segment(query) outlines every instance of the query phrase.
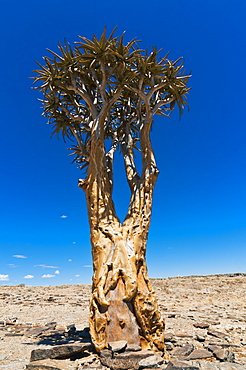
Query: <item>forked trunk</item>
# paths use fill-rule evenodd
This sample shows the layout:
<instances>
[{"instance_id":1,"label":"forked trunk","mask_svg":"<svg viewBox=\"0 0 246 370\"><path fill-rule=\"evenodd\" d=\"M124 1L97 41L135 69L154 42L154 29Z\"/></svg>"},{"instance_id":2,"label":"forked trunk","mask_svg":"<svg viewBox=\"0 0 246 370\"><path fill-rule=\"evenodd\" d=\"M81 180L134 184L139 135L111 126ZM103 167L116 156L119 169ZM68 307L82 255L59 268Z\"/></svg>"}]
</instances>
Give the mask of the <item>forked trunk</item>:
<instances>
[{"instance_id":1,"label":"forked trunk","mask_svg":"<svg viewBox=\"0 0 246 370\"><path fill-rule=\"evenodd\" d=\"M98 166L94 167L92 162L86 181L81 180L79 185L86 193L91 235L92 252L94 273L90 306L90 331L95 348L99 351L107 347L108 342L126 340L129 347L141 346L143 349L164 350L164 323L159 312L155 295L148 277L146 262L146 247L152 204L152 194L158 171L151 169L148 175L133 188L130 206L125 220L122 224L117 217L114 208L109 170L110 166L105 171L105 166ZM104 158L98 144L95 148L97 158Z\"/></svg>"}]
</instances>

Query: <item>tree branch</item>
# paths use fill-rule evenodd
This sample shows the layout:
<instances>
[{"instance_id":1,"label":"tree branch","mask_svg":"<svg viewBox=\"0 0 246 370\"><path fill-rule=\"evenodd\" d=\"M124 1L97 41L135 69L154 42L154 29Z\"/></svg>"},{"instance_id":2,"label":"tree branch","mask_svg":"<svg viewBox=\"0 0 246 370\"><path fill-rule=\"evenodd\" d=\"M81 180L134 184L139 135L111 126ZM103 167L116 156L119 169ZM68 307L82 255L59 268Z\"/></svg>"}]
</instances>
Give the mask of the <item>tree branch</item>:
<instances>
[{"instance_id":1,"label":"tree branch","mask_svg":"<svg viewBox=\"0 0 246 370\"><path fill-rule=\"evenodd\" d=\"M88 155L85 151L83 143L81 139L77 133L76 129L71 125L70 124L69 128L72 132L77 141L79 147L81 151L81 155L86 158L88 159ZM76 122L76 119L72 117L68 109L62 105L60 104L59 106L64 112L71 121L75 120Z\"/></svg>"},{"instance_id":2,"label":"tree branch","mask_svg":"<svg viewBox=\"0 0 246 370\"><path fill-rule=\"evenodd\" d=\"M154 107L151 111L152 116L156 113L161 106L168 104L176 100L176 97L175 96L171 96L173 97L162 100L158 101Z\"/></svg>"},{"instance_id":3,"label":"tree branch","mask_svg":"<svg viewBox=\"0 0 246 370\"><path fill-rule=\"evenodd\" d=\"M86 91L82 91L76 86L70 85L66 85L66 89L69 90L73 91L79 95L84 99L88 106L90 110L91 116L92 114L93 119L95 119L97 115L97 112L93 103L89 95Z\"/></svg>"},{"instance_id":4,"label":"tree branch","mask_svg":"<svg viewBox=\"0 0 246 370\"><path fill-rule=\"evenodd\" d=\"M159 84L156 85L151 88L147 95L148 100L150 99L154 92L155 92L166 86L168 83L168 82L166 79L163 83Z\"/></svg>"}]
</instances>

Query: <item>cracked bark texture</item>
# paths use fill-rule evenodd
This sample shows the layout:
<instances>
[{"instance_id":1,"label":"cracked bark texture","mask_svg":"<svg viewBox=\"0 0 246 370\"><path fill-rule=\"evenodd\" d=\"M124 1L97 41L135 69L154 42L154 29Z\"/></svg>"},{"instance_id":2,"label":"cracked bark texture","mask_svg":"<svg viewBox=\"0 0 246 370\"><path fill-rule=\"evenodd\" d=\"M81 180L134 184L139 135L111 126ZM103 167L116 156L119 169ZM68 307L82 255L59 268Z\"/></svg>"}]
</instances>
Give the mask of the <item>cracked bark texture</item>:
<instances>
[{"instance_id":1,"label":"cracked bark texture","mask_svg":"<svg viewBox=\"0 0 246 370\"><path fill-rule=\"evenodd\" d=\"M112 170L113 152L105 154L104 143L94 135L91 141L91 158L87 178L79 183L86 194L90 226L94 275L93 278L92 297L90 305L90 332L95 346L98 351L106 347L108 342L123 340L127 340L128 346L141 345L142 349L164 350L164 322L161 317L154 292L148 277L146 262L146 245L151 215L153 193L154 187L158 174L150 142L148 124L142 132L141 138L143 171L141 178L137 173L134 163L131 159L132 153L127 147L123 148L123 153L127 178L132 193L129 208L125 219L122 224L116 214L112 197Z\"/></svg>"}]
</instances>

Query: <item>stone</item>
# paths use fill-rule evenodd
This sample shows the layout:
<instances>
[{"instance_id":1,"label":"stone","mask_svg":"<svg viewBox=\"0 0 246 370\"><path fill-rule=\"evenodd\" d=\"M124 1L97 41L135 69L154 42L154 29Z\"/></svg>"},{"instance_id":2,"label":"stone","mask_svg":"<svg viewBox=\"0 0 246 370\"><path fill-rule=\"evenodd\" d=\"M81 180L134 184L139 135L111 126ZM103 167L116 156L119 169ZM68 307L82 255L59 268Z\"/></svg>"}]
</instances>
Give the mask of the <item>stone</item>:
<instances>
[{"instance_id":1,"label":"stone","mask_svg":"<svg viewBox=\"0 0 246 370\"><path fill-rule=\"evenodd\" d=\"M200 342L203 342L207 339L205 337L201 335L197 335L195 339Z\"/></svg>"},{"instance_id":2,"label":"stone","mask_svg":"<svg viewBox=\"0 0 246 370\"><path fill-rule=\"evenodd\" d=\"M142 350L140 351L135 351L129 352L131 351L124 351L126 352L116 354L116 357L119 358L123 359L126 358L134 358L138 360L139 361L146 358L151 356L155 353L149 350Z\"/></svg>"},{"instance_id":3,"label":"stone","mask_svg":"<svg viewBox=\"0 0 246 370\"><path fill-rule=\"evenodd\" d=\"M115 354L113 359L112 356L112 351L108 350L102 350L100 353L100 360L101 364L110 368L110 369L121 370L135 369L135 370L139 369L139 363L141 360L151 356L153 356L153 352L146 350L136 351L132 352L126 351L122 353Z\"/></svg>"},{"instance_id":4,"label":"stone","mask_svg":"<svg viewBox=\"0 0 246 370\"><path fill-rule=\"evenodd\" d=\"M208 345L208 350L211 351L218 360L226 362L226 361L230 362L234 362L235 358L235 357L234 353L230 351L219 347L214 345L210 345L209 347Z\"/></svg>"},{"instance_id":5,"label":"stone","mask_svg":"<svg viewBox=\"0 0 246 370\"><path fill-rule=\"evenodd\" d=\"M75 344L68 344L52 347L54 348L42 349L34 349L31 353L31 357L30 362L45 359L53 359L70 357L77 353L82 352L92 347L90 342L85 342L87 343Z\"/></svg>"},{"instance_id":6,"label":"stone","mask_svg":"<svg viewBox=\"0 0 246 370\"><path fill-rule=\"evenodd\" d=\"M199 370L199 367L193 365L187 362L174 361L170 361L167 366L165 370Z\"/></svg>"},{"instance_id":7,"label":"stone","mask_svg":"<svg viewBox=\"0 0 246 370\"><path fill-rule=\"evenodd\" d=\"M141 346L132 344L132 345L130 344L129 346L127 343L126 351L135 352L140 351L142 350Z\"/></svg>"},{"instance_id":8,"label":"stone","mask_svg":"<svg viewBox=\"0 0 246 370\"><path fill-rule=\"evenodd\" d=\"M44 359L46 360L43 360L32 362L27 365L26 366L26 370L74 370L76 369L75 364L71 364L67 361L57 360Z\"/></svg>"},{"instance_id":9,"label":"stone","mask_svg":"<svg viewBox=\"0 0 246 370\"><path fill-rule=\"evenodd\" d=\"M197 328L206 329L210 328L209 327L209 324L205 323L194 323L193 326Z\"/></svg>"},{"instance_id":10,"label":"stone","mask_svg":"<svg viewBox=\"0 0 246 370\"><path fill-rule=\"evenodd\" d=\"M163 363L164 362L163 358L159 355L153 355L139 361L139 367L142 368L152 368L157 366Z\"/></svg>"},{"instance_id":11,"label":"stone","mask_svg":"<svg viewBox=\"0 0 246 370\"><path fill-rule=\"evenodd\" d=\"M222 364L217 365L218 369L221 370L244 370L246 369L246 365L244 365L233 363L220 363Z\"/></svg>"},{"instance_id":12,"label":"stone","mask_svg":"<svg viewBox=\"0 0 246 370\"><path fill-rule=\"evenodd\" d=\"M189 356L192 352L194 350L194 346L191 344L187 344L182 347L180 347L176 349L172 352L172 356L180 357L183 356L181 357Z\"/></svg>"},{"instance_id":13,"label":"stone","mask_svg":"<svg viewBox=\"0 0 246 370\"><path fill-rule=\"evenodd\" d=\"M133 358L123 358L125 359L119 358L113 358L115 359L103 357L99 359L102 365L107 367L111 369L112 370L129 370L129 369L133 370L137 370L139 369L138 360Z\"/></svg>"},{"instance_id":14,"label":"stone","mask_svg":"<svg viewBox=\"0 0 246 370\"><path fill-rule=\"evenodd\" d=\"M219 338L223 339L228 338L228 335L219 331L212 330L208 330L207 333L209 335Z\"/></svg>"},{"instance_id":15,"label":"stone","mask_svg":"<svg viewBox=\"0 0 246 370\"><path fill-rule=\"evenodd\" d=\"M94 362L97 358L97 356L93 354L90 355L85 357L81 359L79 359L78 363L81 367L81 365L90 364Z\"/></svg>"},{"instance_id":16,"label":"stone","mask_svg":"<svg viewBox=\"0 0 246 370\"><path fill-rule=\"evenodd\" d=\"M112 358L112 351L111 351L107 349L104 349L100 351L100 357L103 358Z\"/></svg>"},{"instance_id":17,"label":"stone","mask_svg":"<svg viewBox=\"0 0 246 370\"><path fill-rule=\"evenodd\" d=\"M109 349L113 352L119 352L124 350L127 346L127 342L126 340L122 340L120 341L108 342L108 344L107 344Z\"/></svg>"},{"instance_id":18,"label":"stone","mask_svg":"<svg viewBox=\"0 0 246 370\"><path fill-rule=\"evenodd\" d=\"M38 326L40 327L35 327L27 330L25 333L26 336L33 336L37 337L44 333L45 332L51 329L48 328L50 327L44 326Z\"/></svg>"},{"instance_id":19,"label":"stone","mask_svg":"<svg viewBox=\"0 0 246 370\"><path fill-rule=\"evenodd\" d=\"M186 360L190 360L205 359L213 357L213 355L210 351L203 349L195 349L186 359Z\"/></svg>"},{"instance_id":20,"label":"stone","mask_svg":"<svg viewBox=\"0 0 246 370\"><path fill-rule=\"evenodd\" d=\"M217 363L213 363L206 361L202 361L198 362L199 364L199 370L219 370L219 367L216 365L218 365Z\"/></svg>"}]
</instances>

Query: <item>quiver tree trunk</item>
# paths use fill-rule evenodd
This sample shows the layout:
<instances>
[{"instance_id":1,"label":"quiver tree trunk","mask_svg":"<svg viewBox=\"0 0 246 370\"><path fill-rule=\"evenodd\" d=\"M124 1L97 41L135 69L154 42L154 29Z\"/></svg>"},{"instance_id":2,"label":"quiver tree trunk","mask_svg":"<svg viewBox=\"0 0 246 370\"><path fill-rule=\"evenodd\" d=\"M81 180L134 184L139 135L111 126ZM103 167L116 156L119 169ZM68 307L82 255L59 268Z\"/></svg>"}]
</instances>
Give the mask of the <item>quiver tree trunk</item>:
<instances>
[{"instance_id":1,"label":"quiver tree trunk","mask_svg":"<svg viewBox=\"0 0 246 370\"><path fill-rule=\"evenodd\" d=\"M158 173L155 163L148 163L151 157L149 151L147 156L143 152L145 167L142 177L137 176L133 166L129 167L131 152L123 149L127 178L132 192L129 209L125 219L122 224L116 215L112 195L112 170L113 150L105 155L104 148L100 140L92 140L92 146L91 150L94 154L90 163L86 180L80 180L79 185L86 193L91 235L92 252L94 273L90 306L90 331L94 345L98 351L106 348L108 342L126 340L129 347L141 346L143 349L164 350L164 323L159 312L155 295L148 277L146 262L146 245L151 214L153 190ZM93 158L100 158L97 162Z\"/></svg>"}]
</instances>

